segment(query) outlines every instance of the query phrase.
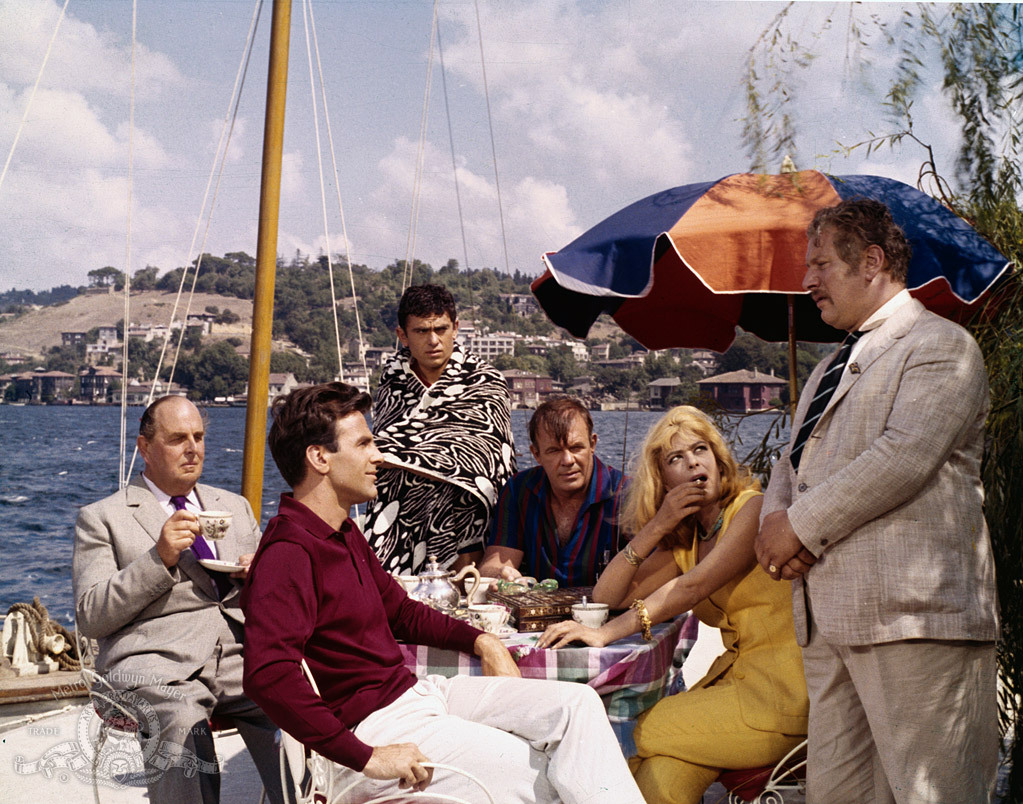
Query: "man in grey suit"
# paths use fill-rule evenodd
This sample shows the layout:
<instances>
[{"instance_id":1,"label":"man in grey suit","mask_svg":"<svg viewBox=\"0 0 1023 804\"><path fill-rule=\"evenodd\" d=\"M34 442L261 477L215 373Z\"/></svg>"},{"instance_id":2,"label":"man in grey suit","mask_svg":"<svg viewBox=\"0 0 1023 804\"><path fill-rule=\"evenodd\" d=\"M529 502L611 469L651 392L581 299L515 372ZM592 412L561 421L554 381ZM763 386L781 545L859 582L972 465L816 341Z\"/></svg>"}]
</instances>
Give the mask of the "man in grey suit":
<instances>
[{"instance_id":1,"label":"man in grey suit","mask_svg":"<svg viewBox=\"0 0 1023 804\"><path fill-rule=\"evenodd\" d=\"M980 349L965 329L925 310L904 288L911 248L883 203L856 199L819 212L810 227L804 288L811 293L825 322L850 333L835 357L823 361L809 377L792 425L793 440L772 473L756 546L759 562L772 577L792 580L796 635L803 648L810 703L807 803L878 802L984 802L993 794L998 754L995 643L999 631L992 551L984 517L980 468L988 400L987 380Z\"/></svg>"},{"instance_id":2,"label":"man in grey suit","mask_svg":"<svg viewBox=\"0 0 1023 804\"><path fill-rule=\"evenodd\" d=\"M143 414L137 443L146 469L121 491L81 509L76 525L73 571L77 624L81 633L100 642L96 669L116 691L115 696L137 723L151 801L166 804L219 801L219 769L209 725L211 715L228 718L245 739L271 800L282 801L273 722L242 693L243 616L239 604L240 588L261 535L248 502L238 495L198 483L203 468L205 420L195 406L184 397L164 397L153 402ZM233 520L224 538L209 542L200 539L197 512L204 510L230 511ZM232 575L210 572L199 563L201 556L244 566Z\"/></svg>"}]
</instances>

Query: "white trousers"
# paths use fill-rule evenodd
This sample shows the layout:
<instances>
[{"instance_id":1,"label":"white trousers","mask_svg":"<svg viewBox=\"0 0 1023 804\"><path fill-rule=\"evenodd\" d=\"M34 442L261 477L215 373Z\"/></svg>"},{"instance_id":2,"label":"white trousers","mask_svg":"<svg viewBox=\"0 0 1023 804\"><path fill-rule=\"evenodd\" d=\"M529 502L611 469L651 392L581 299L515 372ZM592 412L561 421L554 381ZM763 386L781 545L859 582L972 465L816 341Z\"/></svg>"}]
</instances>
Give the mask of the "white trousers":
<instances>
[{"instance_id":1,"label":"white trousers","mask_svg":"<svg viewBox=\"0 0 1023 804\"><path fill-rule=\"evenodd\" d=\"M353 734L372 747L412 741L431 761L464 769L480 780L499 804L559 804L643 804L643 799L630 773L598 695L592 688L578 683L516 678L433 675L422 679L395 702L371 715L356 727ZM485 801L478 787L461 775L437 769L428 790L473 801ZM384 782L367 779L354 791L356 800L364 800L397 790L397 781ZM339 765L333 788L338 791L356 778L350 770Z\"/></svg>"}]
</instances>

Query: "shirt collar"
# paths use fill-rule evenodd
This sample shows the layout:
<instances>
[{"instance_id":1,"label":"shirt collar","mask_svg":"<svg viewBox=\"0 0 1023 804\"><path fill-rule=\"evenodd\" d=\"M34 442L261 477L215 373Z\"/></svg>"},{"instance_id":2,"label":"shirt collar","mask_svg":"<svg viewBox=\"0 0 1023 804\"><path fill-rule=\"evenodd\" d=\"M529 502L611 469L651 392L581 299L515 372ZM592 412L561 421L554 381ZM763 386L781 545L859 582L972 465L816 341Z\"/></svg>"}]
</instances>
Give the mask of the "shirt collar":
<instances>
[{"instance_id":1,"label":"shirt collar","mask_svg":"<svg viewBox=\"0 0 1023 804\"><path fill-rule=\"evenodd\" d=\"M158 486L142 472L141 476L147 486L161 505L171 505L171 496L158 487ZM200 505L194 486L185 497L188 504L192 505L197 510L202 510L202 506Z\"/></svg>"},{"instance_id":2,"label":"shirt collar","mask_svg":"<svg viewBox=\"0 0 1023 804\"><path fill-rule=\"evenodd\" d=\"M348 518L343 522L340 529L336 530L332 527L305 505L295 500L292 493L282 493L280 500L278 514L291 521L317 538L325 540L336 534L346 536L356 528L352 519Z\"/></svg>"},{"instance_id":3,"label":"shirt collar","mask_svg":"<svg viewBox=\"0 0 1023 804\"><path fill-rule=\"evenodd\" d=\"M904 288L895 295L873 313L860 327L860 331L866 332L875 329L880 326L900 308L904 305L912 301L912 297L906 288Z\"/></svg>"}]
</instances>

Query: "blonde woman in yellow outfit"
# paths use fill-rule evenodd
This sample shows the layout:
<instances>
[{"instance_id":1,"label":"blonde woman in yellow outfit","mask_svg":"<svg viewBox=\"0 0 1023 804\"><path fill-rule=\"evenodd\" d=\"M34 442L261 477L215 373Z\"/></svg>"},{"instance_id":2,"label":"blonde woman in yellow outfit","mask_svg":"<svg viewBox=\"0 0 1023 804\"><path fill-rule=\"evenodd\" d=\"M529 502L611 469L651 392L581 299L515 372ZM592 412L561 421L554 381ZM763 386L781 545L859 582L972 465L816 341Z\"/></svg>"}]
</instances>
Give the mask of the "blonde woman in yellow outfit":
<instances>
[{"instance_id":1,"label":"blonde woman in yellow outfit","mask_svg":"<svg viewBox=\"0 0 1023 804\"><path fill-rule=\"evenodd\" d=\"M801 654L794 638L790 584L775 582L757 565L753 545L758 529L762 498L757 481L739 467L713 423L697 408L682 406L670 410L648 433L631 483L624 513L625 526L634 534L627 548L612 559L593 591L594 600L630 610L595 630L570 621L549 627L538 644L558 648L576 639L598 647L644 629L644 615L657 624L690 609L705 624L721 629L725 651L692 690L665 698L638 719L635 735L637 754L630 763L647 804L698 802L722 770L772 765L806 737L808 704Z\"/></svg>"}]
</instances>

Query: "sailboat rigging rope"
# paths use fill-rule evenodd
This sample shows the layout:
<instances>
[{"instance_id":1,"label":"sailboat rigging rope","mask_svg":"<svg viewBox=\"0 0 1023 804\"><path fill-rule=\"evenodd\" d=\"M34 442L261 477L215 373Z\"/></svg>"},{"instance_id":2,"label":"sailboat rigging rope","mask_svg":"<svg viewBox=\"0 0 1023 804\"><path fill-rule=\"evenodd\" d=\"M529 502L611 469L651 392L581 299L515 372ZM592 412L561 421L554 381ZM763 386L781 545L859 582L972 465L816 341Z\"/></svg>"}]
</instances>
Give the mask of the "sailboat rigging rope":
<instances>
[{"instance_id":1,"label":"sailboat rigging rope","mask_svg":"<svg viewBox=\"0 0 1023 804\"><path fill-rule=\"evenodd\" d=\"M197 281L201 268L213 215L227 159L227 154L233 134L254 40L263 0L256 1L242 57L236 77L217 148L188 252L177 295L171 314L172 323L179 303L191 256L195 248L195 242L205 209L206 221L202 239L196 258L196 263L174 354L167 384L172 384L181 349ZM162 365L170 333L168 325L168 337L164 343L154 380L159 377L159 370ZM149 401L153 399L156 387L155 382L150 392ZM212 186L212 200L209 194ZM208 211L206 205L209 198Z\"/></svg>"},{"instance_id":2,"label":"sailboat rigging rope","mask_svg":"<svg viewBox=\"0 0 1023 804\"><path fill-rule=\"evenodd\" d=\"M444 63L442 42L439 23L437 29L437 45L440 67L451 158L456 201L467 279L467 284L469 291L469 307L472 320L474 334L476 329L476 321L475 308L472 291L471 271L469 260L466 234L462 208L457 164L446 79L446 72Z\"/></svg>"},{"instance_id":3,"label":"sailboat rigging rope","mask_svg":"<svg viewBox=\"0 0 1023 804\"><path fill-rule=\"evenodd\" d=\"M326 192L323 169L322 148L320 137L318 106L316 96L309 28L309 2L303 3L303 18L309 74L310 90L316 148L326 255L326 261L329 279L337 359L338 363L339 379L344 382L343 364L337 313L337 304L329 235L329 227L326 203Z\"/></svg>"},{"instance_id":4,"label":"sailboat rigging rope","mask_svg":"<svg viewBox=\"0 0 1023 804\"><path fill-rule=\"evenodd\" d=\"M172 327L180 301L199 230L209 201L209 209L206 215L206 224L186 307L185 317L181 327L168 380L168 391L171 386L182 344L197 278L200 270L213 212L216 202L231 140L236 122L240 100L246 77L263 0L256 0L250 25L218 144L190 245L186 257L174 304L170 314L170 320L148 397L147 407L153 400L166 353ZM128 315L126 294L123 371L122 383L127 380ZM127 396L125 388L122 392L122 419L121 452L123 457L126 449L125 406ZM122 463L121 486L127 485L137 456L137 447L133 452L127 475L123 471Z\"/></svg>"},{"instance_id":5,"label":"sailboat rigging rope","mask_svg":"<svg viewBox=\"0 0 1023 804\"><path fill-rule=\"evenodd\" d=\"M503 206L493 125L486 70L483 42L483 38L479 11L478 0L474 0L474 4L480 53L483 89L486 105L495 180L495 187L497 198L506 273L510 276L511 274L503 212Z\"/></svg>"},{"instance_id":6,"label":"sailboat rigging rope","mask_svg":"<svg viewBox=\"0 0 1023 804\"><path fill-rule=\"evenodd\" d=\"M19 140L27 120L40 82L46 67L53 45L69 4L70 0L65 0L47 47L46 51L19 125L12 143L2 171L0 175L0 189L6 176Z\"/></svg>"},{"instance_id":7,"label":"sailboat rigging rope","mask_svg":"<svg viewBox=\"0 0 1023 804\"><path fill-rule=\"evenodd\" d=\"M135 77L137 34L137 0L132 1L132 35L128 156L127 192L126 207L126 236L124 282L124 310L123 325L124 329L122 367L126 370L128 354L128 333L130 306L131 251L132 219L132 201L134 154ZM127 435L126 427L127 415L127 396L125 384L126 372L122 369L122 380L119 463L119 487L123 488L127 485L130 471L125 472L125 458Z\"/></svg>"},{"instance_id":8,"label":"sailboat rigging rope","mask_svg":"<svg viewBox=\"0 0 1023 804\"><path fill-rule=\"evenodd\" d=\"M319 76L325 123L334 175L334 183L337 199L338 210L341 223L345 258L348 268L359 347L359 355L367 385L369 381L369 374L366 359L359 307L352 265L353 263L340 190L340 179L325 87L324 74L320 57L317 32L312 3L308 0L306 4L308 11L313 44ZM328 266L330 261L329 239L326 222L326 214L324 211L325 223L325 237L327 244ZM338 333L337 306L335 301L333 309L335 332ZM331 270L331 288L333 301L334 286L333 274ZM322 171L321 166L321 196L323 192ZM340 366L340 345L338 345Z\"/></svg>"},{"instance_id":9,"label":"sailboat rigging rope","mask_svg":"<svg viewBox=\"0 0 1023 804\"><path fill-rule=\"evenodd\" d=\"M434 0L433 13L427 63L427 71L418 147L407 243L402 286L402 293L411 282L415 250L424 161L429 104L432 80L434 41L438 28L438 0Z\"/></svg>"}]
</instances>

